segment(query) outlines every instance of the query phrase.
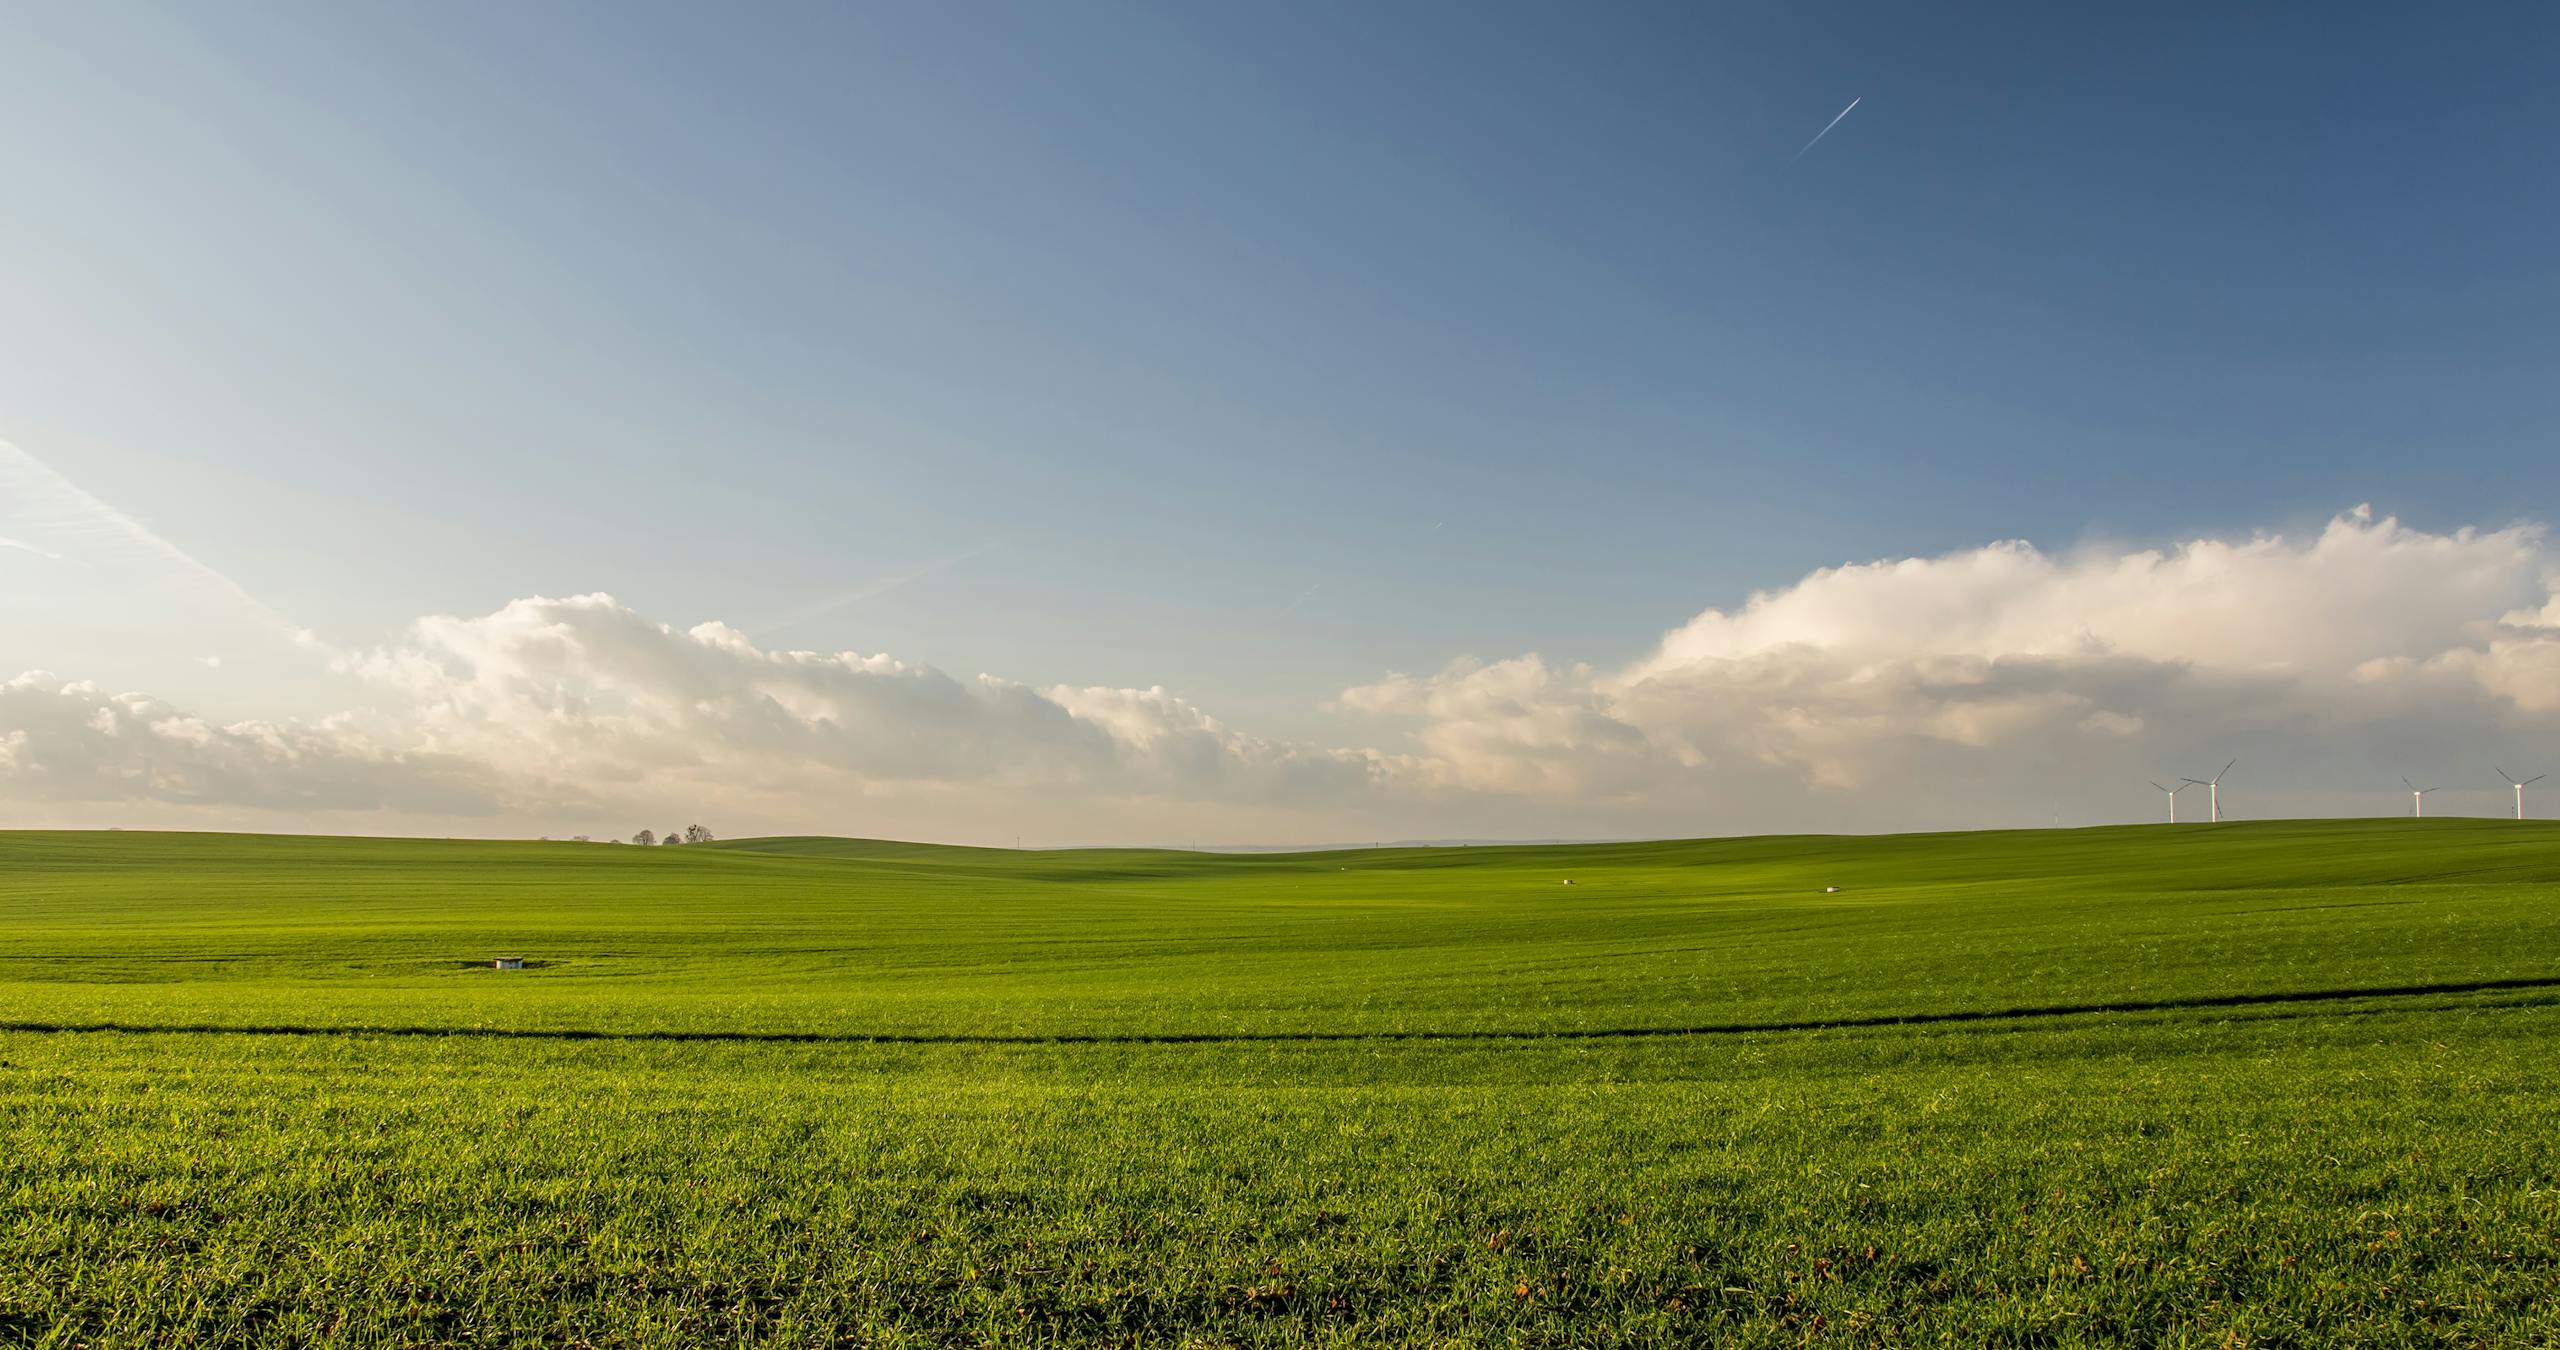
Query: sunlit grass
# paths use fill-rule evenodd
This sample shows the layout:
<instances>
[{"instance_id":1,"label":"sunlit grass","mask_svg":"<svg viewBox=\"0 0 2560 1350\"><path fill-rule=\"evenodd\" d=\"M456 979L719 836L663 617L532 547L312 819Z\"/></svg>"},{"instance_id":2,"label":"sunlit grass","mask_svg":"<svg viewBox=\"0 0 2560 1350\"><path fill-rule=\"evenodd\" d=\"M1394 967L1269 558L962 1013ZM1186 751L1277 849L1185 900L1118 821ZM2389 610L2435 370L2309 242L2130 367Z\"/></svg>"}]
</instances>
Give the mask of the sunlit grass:
<instances>
[{"instance_id":1,"label":"sunlit grass","mask_svg":"<svg viewBox=\"0 0 2560 1350\"><path fill-rule=\"evenodd\" d=\"M2560 1338L2559 830L2433 820L1232 858L1136 853L1017 854L810 841L693 849L115 835L0 835L0 1151L0 1339L39 1343L1150 1344L2538 1345ZM548 963L521 973L464 967L504 950Z\"/></svg>"}]
</instances>

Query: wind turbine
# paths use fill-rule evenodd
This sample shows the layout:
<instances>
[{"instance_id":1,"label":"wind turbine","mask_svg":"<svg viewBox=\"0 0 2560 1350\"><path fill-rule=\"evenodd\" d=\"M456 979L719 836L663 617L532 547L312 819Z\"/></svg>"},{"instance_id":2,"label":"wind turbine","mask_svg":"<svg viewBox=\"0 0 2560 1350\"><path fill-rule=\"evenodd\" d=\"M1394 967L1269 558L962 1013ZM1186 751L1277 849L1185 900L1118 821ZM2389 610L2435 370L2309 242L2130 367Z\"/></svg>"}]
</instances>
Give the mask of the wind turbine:
<instances>
[{"instance_id":1,"label":"wind turbine","mask_svg":"<svg viewBox=\"0 0 2560 1350\"><path fill-rule=\"evenodd\" d=\"M2219 823L2218 786L2220 780L2236 762L2235 758L2229 762L2209 780L2198 780L2190 778L2182 780L2183 784L2205 786L2209 788L2210 810L2210 818L2214 823Z\"/></svg>"},{"instance_id":2,"label":"wind turbine","mask_svg":"<svg viewBox=\"0 0 2560 1350\"><path fill-rule=\"evenodd\" d=\"M2177 813L2176 794L2183 790L2184 782L2175 787L2166 786L2151 780L2150 785L2168 795L2169 811L2169 824L2177 824Z\"/></svg>"},{"instance_id":3,"label":"wind turbine","mask_svg":"<svg viewBox=\"0 0 2560 1350\"><path fill-rule=\"evenodd\" d=\"M2413 817L2423 818L2423 795L2439 789L2433 787L2420 788L2402 775L2403 784L2411 789L2413 800Z\"/></svg>"},{"instance_id":4,"label":"wind turbine","mask_svg":"<svg viewBox=\"0 0 2560 1350\"><path fill-rule=\"evenodd\" d=\"M2515 818L2520 821L2525 819L2523 797L2523 787L2546 778L2549 774L2540 774L2528 779L2518 780L2507 774L2502 767L2496 771L2514 788L2515 800Z\"/></svg>"}]
</instances>

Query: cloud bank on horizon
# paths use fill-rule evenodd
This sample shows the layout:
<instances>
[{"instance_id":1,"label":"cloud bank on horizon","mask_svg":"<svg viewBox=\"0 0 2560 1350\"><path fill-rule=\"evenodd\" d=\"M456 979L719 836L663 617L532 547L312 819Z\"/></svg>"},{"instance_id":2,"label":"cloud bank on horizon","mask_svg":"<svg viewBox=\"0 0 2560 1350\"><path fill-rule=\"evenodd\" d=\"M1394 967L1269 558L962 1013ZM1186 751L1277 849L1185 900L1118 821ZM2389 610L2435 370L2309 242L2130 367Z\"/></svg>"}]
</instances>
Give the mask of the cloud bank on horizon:
<instances>
[{"instance_id":1,"label":"cloud bank on horizon","mask_svg":"<svg viewBox=\"0 0 2560 1350\"><path fill-rule=\"evenodd\" d=\"M159 699L38 673L0 682L0 798L21 821L517 834L713 821L724 832L875 833L979 842L1316 841L1431 835L1626 835L1948 827L2144 819L2159 803L2141 781L2245 761L2230 791L2254 815L2384 811L2397 799L2369 789L2409 767L2434 775L2516 759L2539 768L2560 731L2560 554L2541 525L2431 533L2358 508L2312 535L2193 540L2171 548L2045 552L2023 542L1832 568L1688 620L1623 669L1554 662L1535 652L1380 678L1333 699L1339 746L1281 744L1232 728L1166 689L1042 687L986 675L965 679L891 656L770 649L721 622L677 629L602 595L519 599L481 617L426 617L380 648L329 657L370 695L365 705L215 726Z\"/></svg>"}]
</instances>

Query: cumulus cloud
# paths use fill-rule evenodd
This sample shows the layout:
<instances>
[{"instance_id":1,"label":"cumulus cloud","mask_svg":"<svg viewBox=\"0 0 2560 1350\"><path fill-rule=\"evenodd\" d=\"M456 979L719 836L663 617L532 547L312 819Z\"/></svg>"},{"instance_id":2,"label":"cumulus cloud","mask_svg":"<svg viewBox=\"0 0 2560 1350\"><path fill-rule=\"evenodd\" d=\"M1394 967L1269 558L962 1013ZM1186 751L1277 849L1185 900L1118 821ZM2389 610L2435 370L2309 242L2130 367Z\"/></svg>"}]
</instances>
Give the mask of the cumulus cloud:
<instances>
[{"instance_id":1,"label":"cumulus cloud","mask_svg":"<svg viewBox=\"0 0 2560 1350\"><path fill-rule=\"evenodd\" d=\"M601 594L517 600L487 615L420 619L387 645L334 658L372 701L326 717L214 725L154 699L33 675L0 686L0 799L47 802L152 802L258 808L311 824L326 813L518 820L683 807L737 829L830 828L1001 840L1035 818L1071 838L1163 839L1200 820L1229 839L1371 838L1434 833L1632 834L2041 822L2048 812L2122 819L2126 782L2207 770L2240 753L2262 806L2354 810L2353 784L2507 753L2517 738L2560 733L2560 558L2538 526L2431 533L2358 510L2311 534L2050 553L2022 543L1830 568L1677 625L1644 657L1612 670L1528 654L1387 677L1338 694L1329 746L1268 740L1234 728L1165 688L1037 686L988 675L962 677L889 655L772 649L721 623L671 627Z\"/></svg>"},{"instance_id":2,"label":"cumulus cloud","mask_svg":"<svg viewBox=\"0 0 2560 1350\"><path fill-rule=\"evenodd\" d=\"M1650 748L1641 732L1612 714L1608 698L1588 665L1554 669L1534 653L1492 664L1462 658L1431 678L1400 675L1343 692L1336 706L1350 711L1416 718L1424 724L1418 736L1424 754L1393 761L1390 767L1405 780L1443 789L1544 793L1586 793L1607 777L1611 759L1642 755Z\"/></svg>"},{"instance_id":3,"label":"cumulus cloud","mask_svg":"<svg viewBox=\"0 0 2560 1350\"><path fill-rule=\"evenodd\" d=\"M655 622L602 594L519 600L483 617L423 619L400 645L348 659L344 667L401 695L418 743L432 750L514 769L608 784L670 774L736 787L786 789L838 774L868 782L992 782L1118 793L1224 791L1273 797L1358 787L1370 776L1365 756L1301 751L1238 734L1163 689L1037 688L986 675L965 679L885 655L768 650L719 622L681 630Z\"/></svg>"},{"instance_id":4,"label":"cumulus cloud","mask_svg":"<svg viewBox=\"0 0 2560 1350\"><path fill-rule=\"evenodd\" d=\"M2069 659L2093 654L2239 670L2339 674L2369 659L2426 656L2483 637L2518 605L2549 601L2547 541L2538 526L2430 535L2358 507L2305 542L2265 533L2241 542L2201 539L2173 549L2051 557L2020 541L1944 556L1820 570L1785 590L1754 595L1739 612L1707 611L1665 636L1656 654L1627 674L1634 681L1727 661L1792 651L1821 651L1841 660L2023 657Z\"/></svg>"},{"instance_id":5,"label":"cumulus cloud","mask_svg":"<svg viewBox=\"0 0 2560 1350\"><path fill-rule=\"evenodd\" d=\"M488 816L514 805L510 786L480 764L377 744L348 726L246 722L216 726L142 694L111 694L94 685L35 672L0 683L0 793L58 803L151 801L302 812L397 810L428 815Z\"/></svg>"},{"instance_id":6,"label":"cumulus cloud","mask_svg":"<svg viewBox=\"0 0 2560 1350\"><path fill-rule=\"evenodd\" d=\"M961 678L886 655L769 650L719 622L679 630L594 594L517 600L486 616L423 618L388 646L336 657L336 667L381 694L380 704L316 721L213 726L154 699L31 674L0 689L0 794L57 801L195 803L305 811L557 815L678 803L707 812L747 810L769 820L812 821L863 797L904 796L959 813L1006 798L1203 800L1251 806L1336 806L1367 793L1377 770L1366 753L1305 750L1240 734L1164 689L1038 688L991 676Z\"/></svg>"},{"instance_id":7,"label":"cumulus cloud","mask_svg":"<svg viewBox=\"0 0 2560 1350\"><path fill-rule=\"evenodd\" d=\"M1423 785L1531 792L1664 792L1675 778L1732 774L1764 793L1784 784L1842 789L1999 767L2033 783L2037 758L2113 763L2109 743L2142 742L2161 756L2190 756L2265 732L2310 737L2411 722L2476 734L2560 715L2560 564L2540 527L2430 534L2359 508L2305 540L2273 534L2156 549L2049 554L2025 543L1825 569L1729 610L1709 609L1667 633L1652 653L1618 671L1553 670L1535 654L1492 664L1461 662L1429 677L1400 675L1344 693L1340 707L1410 719L1419 758L1406 772Z\"/></svg>"}]
</instances>

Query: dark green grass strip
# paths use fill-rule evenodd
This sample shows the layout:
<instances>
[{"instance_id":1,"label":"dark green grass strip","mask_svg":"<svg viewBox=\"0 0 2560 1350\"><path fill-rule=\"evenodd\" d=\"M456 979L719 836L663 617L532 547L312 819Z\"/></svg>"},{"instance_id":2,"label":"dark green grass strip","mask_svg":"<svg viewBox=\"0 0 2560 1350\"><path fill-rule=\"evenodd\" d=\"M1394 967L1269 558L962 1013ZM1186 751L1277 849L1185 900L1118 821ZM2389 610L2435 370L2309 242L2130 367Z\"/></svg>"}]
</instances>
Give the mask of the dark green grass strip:
<instances>
[{"instance_id":1,"label":"dark green grass strip","mask_svg":"<svg viewBox=\"0 0 2560 1350\"><path fill-rule=\"evenodd\" d=\"M885 1045L1073 1046L1367 1042L1535 1042L1779 1034L2416 998L2560 988L2560 976L2178 998L1670 1027L1448 1030L1431 1029L1350 1031L997 1034L947 1033L876 1033L642 1029L634 1030L354 1025L172 1024L0 1021L0 1032L63 1034L123 1034L473 1038L506 1040Z\"/></svg>"}]
</instances>

